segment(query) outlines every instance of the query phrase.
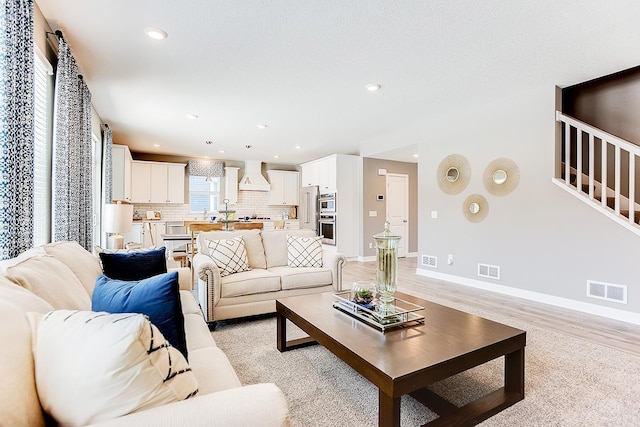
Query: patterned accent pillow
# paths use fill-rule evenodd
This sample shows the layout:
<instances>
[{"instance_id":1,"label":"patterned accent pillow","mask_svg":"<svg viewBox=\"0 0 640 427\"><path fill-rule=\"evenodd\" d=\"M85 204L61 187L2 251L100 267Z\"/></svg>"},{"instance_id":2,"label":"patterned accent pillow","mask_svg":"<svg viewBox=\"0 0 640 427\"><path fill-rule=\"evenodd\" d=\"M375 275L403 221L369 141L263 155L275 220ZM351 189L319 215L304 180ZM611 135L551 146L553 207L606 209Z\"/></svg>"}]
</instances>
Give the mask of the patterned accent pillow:
<instances>
[{"instance_id":1,"label":"patterned accent pillow","mask_svg":"<svg viewBox=\"0 0 640 427\"><path fill-rule=\"evenodd\" d=\"M235 273L249 270L245 245L242 235L237 237L218 240L209 240L205 239L204 242L209 251L209 255L213 260L220 271L222 277Z\"/></svg>"},{"instance_id":2,"label":"patterned accent pillow","mask_svg":"<svg viewBox=\"0 0 640 427\"><path fill-rule=\"evenodd\" d=\"M321 267L323 266L321 238L317 236L311 237L298 237L287 235L288 265L290 267Z\"/></svg>"},{"instance_id":3,"label":"patterned accent pillow","mask_svg":"<svg viewBox=\"0 0 640 427\"><path fill-rule=\"evenodd\" d=\"M27 314L32 329L36 387L42 408L60 425L86 425L100 422L168 403L187 399L198 393L198 384L195 376L182 354L168 343L158 329L143 314L110 314L103 312L56 310L46 314L32 313Z\"/></svg>"}]
</instances>

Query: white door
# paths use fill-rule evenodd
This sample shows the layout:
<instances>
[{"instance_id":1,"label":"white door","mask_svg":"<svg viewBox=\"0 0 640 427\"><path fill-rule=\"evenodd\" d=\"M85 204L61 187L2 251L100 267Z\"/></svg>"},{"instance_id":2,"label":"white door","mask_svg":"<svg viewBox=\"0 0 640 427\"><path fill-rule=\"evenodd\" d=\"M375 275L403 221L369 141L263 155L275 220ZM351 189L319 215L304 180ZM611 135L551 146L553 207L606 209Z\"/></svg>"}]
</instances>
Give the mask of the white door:
<instances>
[{"instance_id":1,"label":"white door","mask_svg":"<svg viewBox=\"0 0 640 427\"><path fill-rule=\"evenodd\" d=\"M386 221L391 222L391 230L392 234L402 236L399 242L398 257L406 257L408 248L408 222L409 206L408 175L404 174L392 174L388 173L386 176Z\"/></svg>"}]
</instances>

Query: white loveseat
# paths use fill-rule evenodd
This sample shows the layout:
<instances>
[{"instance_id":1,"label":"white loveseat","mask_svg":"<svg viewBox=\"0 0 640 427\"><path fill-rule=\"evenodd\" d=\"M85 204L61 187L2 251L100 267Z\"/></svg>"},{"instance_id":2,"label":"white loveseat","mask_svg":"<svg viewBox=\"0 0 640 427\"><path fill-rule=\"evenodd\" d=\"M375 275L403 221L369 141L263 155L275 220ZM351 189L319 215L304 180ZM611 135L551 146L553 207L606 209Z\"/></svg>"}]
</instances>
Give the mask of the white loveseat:
<instances>
[{"instance_id":1,"label":"white loveseat","mask_svg":"<svg viewBox=\"0 0 640 427\"><path fill-rule=\"evenodd\" d=\"M0 426L44 426L47 418L41 407L37 390L32 345L31 329L25 313L30 312L46 313L54 309L90 310L90 298L96 278L102 272L98 259L74 242L59 242L32 249L13 259L0 262L0 339L3 344L0 360L2 379L0 383ZM183 269L180 273L181 298L190 366L197 380L199 391L197 395L189 399L164 405L101 422L105 426L241 426L288 426L289 422L287 405L280 390L274 384L242 385L224 353L216 346L191 291L189 269ZM51 288L55 285L61 285L56 289Z\"/></svg>"},{"instance_id":2,"label":"white loveseat","mask_svg":"<svg viewBox=\"0 0 640 427\"><path fill-rule=\"evenodd\" d=\"M199 299L206 321L210 323L210 327L215 327L215 321L275 312L275 299L305 294L338 291L342 290L342 270L346 262L345 256L332 250L322 250L322 267L288 267L288 257L287 236L302 237L316 237L312 230L300 230L275 230L271 231L251 230L219 231L200 232L197 239L198 252L194 257L193 266L197 283ZM250 270L222 276L216 264L208 254L204 240L217 240L238 237L243 237Z\"/></svg>"}]
</instances>

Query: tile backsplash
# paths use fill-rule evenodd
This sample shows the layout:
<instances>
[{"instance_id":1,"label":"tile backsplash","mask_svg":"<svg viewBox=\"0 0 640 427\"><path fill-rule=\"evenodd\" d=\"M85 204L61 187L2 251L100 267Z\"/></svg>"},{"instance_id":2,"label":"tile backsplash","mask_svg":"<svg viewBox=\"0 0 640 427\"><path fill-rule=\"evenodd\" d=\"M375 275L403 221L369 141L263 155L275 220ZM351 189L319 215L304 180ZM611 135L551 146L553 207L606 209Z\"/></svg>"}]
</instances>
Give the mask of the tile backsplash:
<instances>
[{"instance_id":1,"label":"tile backsplash","mask_svg":"<svg viewBox=\"0 0 640 427\"><path fill-rule=\"evenodd\" d=\"M253 191L238 191L238 203L234 205L229 204L229 209L236 211L235 216L237 218L256 215L258 217L276 219L281 219L283 212L290 213L291 206L269 206L269 192ZM137 211L144 220L146 217L146 211L160 211L163 219L168 220L203 219L203 212L191 213L188 204L134 204L134 212ZM224 210L224 205L219 207Z\"/></svg>"}]
</instances>

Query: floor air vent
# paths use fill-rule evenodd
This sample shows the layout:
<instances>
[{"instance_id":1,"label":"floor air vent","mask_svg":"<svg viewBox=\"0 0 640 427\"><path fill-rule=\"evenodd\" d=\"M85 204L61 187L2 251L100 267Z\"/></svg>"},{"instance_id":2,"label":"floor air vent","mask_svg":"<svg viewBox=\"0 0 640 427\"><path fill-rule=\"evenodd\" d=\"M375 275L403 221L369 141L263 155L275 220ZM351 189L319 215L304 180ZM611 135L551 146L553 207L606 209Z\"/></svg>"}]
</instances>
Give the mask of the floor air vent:
<instances>
[{"instance_id":1,"label":"floor air vent","mask_svg":"<svg viewBox=\"0 0 640 427\"><path fill-rule=\"evenodd\" d=\"M627 304L627 286L593 281L587 281L587 296L590 297L620 303Z\"/></svg>"},{"instance_id":2,"label":"floor air vent","mask_svg":"<svg viewBox=\"0 0 640 427\"><path fill-rule=\"evenodd\" d=\"M433 268L437 268L437 258L436 256L422 255L421 262L422 266L430 267Z\"/></svg>"},{"instance_id":3,"label":"floor air vent","mask_svg":"<svg viewBox=\"0 0 640 427\"><path fill-rule=\"evenodd\" d=\"M494 279L500 279L500 267L486 264L478 263L478 276L483 277Z\"/></svg>"}]
</instances>

